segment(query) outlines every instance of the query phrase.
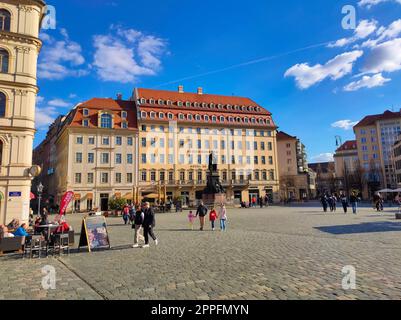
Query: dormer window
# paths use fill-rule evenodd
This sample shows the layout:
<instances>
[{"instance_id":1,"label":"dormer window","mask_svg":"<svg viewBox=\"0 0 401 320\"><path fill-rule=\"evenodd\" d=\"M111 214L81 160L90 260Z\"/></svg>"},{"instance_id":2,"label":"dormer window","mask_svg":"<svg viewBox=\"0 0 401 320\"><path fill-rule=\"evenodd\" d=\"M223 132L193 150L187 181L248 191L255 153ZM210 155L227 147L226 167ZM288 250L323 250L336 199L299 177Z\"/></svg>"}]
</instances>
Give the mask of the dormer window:
<instances>
[{"instance_id":1,"label":"dormer window","mask_svg":"<svg viewBox=\"0 0 401 320\"><path fill-rule=\"evenodd\" d=\"M197 121L200 121L201 120L201 116L197 114L195 117L196 122Z\"/></svg>"},{"instance_id":2,"label":"dormer window","mask_svg":"<svg viewBox=\"0 0 401 320\"><path fill-rule=\"evenodd\" d=\"M142 98L140 100L140 104L145 104L146 103L146 99Z\"/></svg>"},{"instance_id":3,"label":"dormer window","mask_svg":"<svg viewBox=\"0 0 401 320\"><path fill-rule=\"evenodd\" d=\"M256 119L254 118L252 118L251 121L252 123L256 123Z\"/></svg>"},{"instance_id":4,"label":"dormer window","mask_svg":"<svg viewBox=\"0 0 401 320\"><path fill-rule=\"evenodd\" d=\"M121 117L124 119L128 118L127 117L127 112L126 111L122 111L121 113Z\"/></svg>"},{"instance_id":5,"label":"dormer window","mask_svg":"<svg viewBox=\"0 0 401 320\"><path fill-rule=\"evenodd\" d=\"M237 122L241 122L241 118L239 117L237 117L236 120Z\"/></svg>"},{"instance_id":6,"label":"dormer window","mask_svg":"<svg viewBox=\"0 0 401 320\"><path fill-rule=\"evenodd\" d=\"M143 111L141 113L141 118L147 118L147 112Z\"/></svg>"},{"instance_id":7,"label":"dormer window","mask_svg":"<svg viewBox=\"0 0 401 320\"><path fill-rule=\"evenodd\" d=\"M254 108L251 106L249 106L248 109L248 111L254 111Z\"/></svg>"},{"instance_id":8,"label":"dormer window","mask_svg":"<svg viewBox=\"0 0 401 320\"><path fill-rule=\"evenodd\" d=\"M245 123L248 123L249 121L249 119L245 117L244 120Z\"/></svg>"},{"instance_id":9,"label":"dormer window","mask_svg":"<svg viewBox=\"0 0 401 320\"><path fill-rule=\"evenodd\" d=\"M168 113L168 119L171 120L175 117L174 116L172 113Z\"/></svg>"},{"instance_id":10,"label":"dormer window","mask_svg":"<svg viewBox=\"0 0 401 320\"><path fill-rule=\"evenodd\" d=\"M202 108L206 108L207 104L206 103L202 103Z\"/></svg>"},{"instance_id":11,"label":"dormer window","mask_svg":"<svg viewBox=\"0 0 401 320\"><path fill-rule=\"evenodd\" d=\"M188 101L185 103L186 107L190 107L191 105L192 104Z\"/></svg>"},{"instance_id":12,"label":"dormer window","mask_svg":"<svg viewBox=\"0 0 401 320\"><path fill-rule=\"evenodd\" d=\"M247 110L246 106L243 106L241 107L242 111L246 111Z\"/></svg>"},{"instance_id":13,"label":"dormer window","mask_svg":"<svg viewBox=\"0 0 401 320\"><path fill-rule=\"evenodd\" d=\"M165 116L163 112L160 112L159 115L159 119L164 119Z\"/></svg>"},{"instance_id":14,"label":"dormer window","mask_svg":"<svg viewBox=\"0 0 401 320\"><path fill-rule=\"evenodd\" d=\"M164 101L160 99L158 101L159 106L160 105L164 105Z\"/></svg>"},{"instance_id":15,"label":"dormer window","mask_svg":"<svg viewBox=\"0 0 401 320\"><path fill-rule=\"evenodd\" d=\"M192 114L188 114L187 117L188 120L192 120L193 118Z\"/></svg>"},{"instance_id":16,"label":"dormer window","mask_svg":"<svg viewBox=\"0 0 401 320\"><path fill-rule=\"evenodd\" d=\"M209 121L209 116L207 115L204 116L204 121Z\"/></svg>"},{"instance_id":17,"label":"dormer window","mask_svg":"<svg viewBox=\"0 0 401 320\"><path fill-rule=\"evenodd\" d=\"M178 116L179 120L184 120L185 116L184 118L184 114L180 113Z\"/></svg>"},{"instance_id":18,"label":"dormer window","mask_svg":"<svg viewBox=\"0 0 401 320\"><path fill-rule=\"evenodd\" d=\"M226 108L227 110L231 110L232 108L232 106L228 104L227 103Z\"/></svg>"},{"instance_id":19,"label":"dormer window","mask_svg":"<svg viewBox=\"0 0 401 320\"><path fill-rule=\"evenodd\" d=\"M103 113L100 118L100 127L103 128L111 129L112 127L112 115L105 113Z\"/></svg>"},{"instance_id":20,"label":"dormer window","mask_svg":"<svg viewBox=\"0 0 401 320\"><path fill-rule=\"evenodd\" d=\"M220 117L220 122L225 122L225 117L221 116Z\"/></svg>"},{"instance_id":21,"label":"dormer window","mask_svg":"<svg viewBox=\"0 0 401 320\"><path fill-rule=\"evenodd\" d=\"M263 124L263 119L259 119L259 123L262 124Z\"/></svg>"},{"instance_id":22,"label":"dormer window","mask_svg":"<svg viewBox=\"0 0 401 320\"><path fill-rule=\"evenodd\" d=\"M209 108L215 108L215 105L212 103L210 103L209 106Z\"/></svg>"},{"instance_id":23,"label":"dormer window","mask_svg":"<svg viewBox=\"0 0 401 320\"><path fill-rule=\"evenodd\" d=\"M123 121L121 124L121 128L123 129L127 129L128 127L128 122L127 121Z\"/></svg>"},{"instance_id":24,"label":"dormer window","mask_svg":"<svg viewBox=\"0 0 401 320\"><path fill-rule=\"evenodd\" d=\"M152 111L151 113L150 111L150 118L153 119L156 117L156 113Z\"/></svg>"},{"instance_id":25,"label":"dormer window","mask_svg":"<svg viewBox=\"0 0 401 320\"><path fill-rule=\"evenodd\" d=\"M217 121L217 117L216 116L212 116L212 122L216 122Z\"/></svg>"},{"instance_id":26,"label":"dormer window","mask_svg":"<svg viewBox=\"0 0 401 320\"><path fill-rule=\"evenodd\" d=\"M89 127L89 120L87 119L83 119L82 122L82 126L87 127Z\"/></svg>"},{"instance_id":27,"label":"dormer window","mask_svg":"<svg viewBox=\"0 0 401 320\"><path fill-rule=\"evenodd\" d=\"M168 106L172 104L170 100L167 100L166 103Z\"/></svg>"},{"instance_id":28,"label":"dormer window","mask_svg":"<svg viewBox=\"0 0 401 320\"><path fill-rule=\"evenodd\" d=\"M154 99L150 99L149 102L151 104L155 104L155 100Z\"/></svg>"},{"instance_id":29,"label":"dormer window","mask_svg":"<svg viewBox=\"0 0 401 320\"><path fill-rule=\"evenodd\" d=\"M89 110L85 108L84 110L83 108L83 116L87 117L88 115L89 117Z\"/></svg>"},{"instance_id":30,"label":"dormer window","mask_svg":"<svg viewBox=\"0 0 401 320\"><path fill-rule=\"evenodd\" d=\"M179 107L183 106L183 103L180 101L178 101L177 104Z\"/></svg>"},{"instance_id":31,"label":"dormer window","mask_svg":"<svg viewBox=\"0 0 401 320\"><path fill-rule=\"evenodd\" d=\"M259 109L261 108L257 107L256 106L255 111L259 112L261 110Z\"/></svg>"},{"instance_id":32,"label":"dormer window","mask_svg":"<svg viewBox=\"0 0 401 320\"><path fill-rule=\"evenodd\" d=\"M229 117L228 120L229 122L233 122L233 117Z\"/></svg>"}]
</instances>

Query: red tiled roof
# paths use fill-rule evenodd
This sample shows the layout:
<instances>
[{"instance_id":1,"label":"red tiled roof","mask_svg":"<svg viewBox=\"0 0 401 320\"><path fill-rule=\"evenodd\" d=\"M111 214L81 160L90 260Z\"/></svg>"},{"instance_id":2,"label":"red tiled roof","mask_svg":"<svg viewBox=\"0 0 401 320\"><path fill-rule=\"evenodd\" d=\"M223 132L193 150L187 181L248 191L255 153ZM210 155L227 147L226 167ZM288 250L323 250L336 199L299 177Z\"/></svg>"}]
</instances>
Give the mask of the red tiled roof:
<instances>
[{"instance_id":1,"label":"red tiled roof","mask_svg":"<svg viewBox=\"0 0 401 320\"><path fill-rule=\"evenodd\" d=\"M128 129L135 130L138 128L136 107L134 101L116 100L109 98L93 98L76 106L71 115L69 121L68 126L73 127L82 127L82 119L89 119L89 128L98 128L98 112L102 110L112 111L114 118L114 128L121 129L121 124L123 120L121 116L121 111L126 111L127 113ZM83 109L88 109L89 115L84 117L83 113Z\"/></svg>"},{"instance_id":2,"label":"red tiled roof","mask_svg":"<svg viewBox=\"0 0 401 320\"><path fill-rule=\"evenodd\" d=\"M363 118L359 123L354 126L354 128L358 127L369 126L374 125L376 121L383 120L387 120L401 117L401 112L394 112L387 110L382 114L370 115L369 115Z\"/></svg>"},{"instance_id":3,"label":"red tiled roof","mask_svg":"<svg viewBox=\"0 0 401 320\"><path fill-rule=\"evenodd\" d=\"M336 150L336 152L352 150L357 150L357 141L355 140L349 140L351 141L347 141Z\"/></svg>"},{"instance_id":4,"label":"red tiled roof","mask_svg":"<svg viewBox=\"0 0 401 320\"><path fill-rule=\"evenodd\" d=\"M192 93L182 93L173 91L157 90L139 88L135 90L135 97L138 102L140 110L148 112L152 111L157 112L171 113L175 116L173 120L189 122L193 122L196 120L182 120L178 119L178 114L183 113L184 115L191 114L194 116L198 114L202 116L207 115L210 117L209 122L212 123L211 118L213 115L217 117L217 123L219 123L219 117L224 116L225 118L232 117L241 117L242 121L230 123L237 125L263 125L271 127L276 127L271 117L271 113L250 99L249 98L217 95ZM245 106L247 110L242 110L226 109L227 104L232 107L237 106L241 108ZM266 124L259 124L259 119L265 120ZM250 120L247 124L243 120L246 116ZM251 118L255 118L257 123L253 124L251 121ZM141 99L145 99L147 101L141 104ZM160 100L164 102L161 106L158 102ZM153 99L154 103L150 104L149 100ZM167 105L167 101L171 101L171 105ZM178 102L182 102L182 106L178 106ZM191 106L186 106L187 102L191 103ZM197 103L200 105L195 107L193 103ZM218 105L222 105L222 109L218 109ZM202 104L207 104L207 106L202 107ZM226 125L231 122L225 121ZM252 106L253 110L247 108ZM210 103L215 106L210 107Z\"/></svg>"},{"instance_id":5,"label":"red tiled roof","mask_svg":"<svg viewBox=\"0 0 401 320\"><path fill-rule=\"evenodd\" d=\"M291 140L298 139L294 136L292 136L282 131L278 131L277 134L277 140Z\"/></svg>"}]
</instances>

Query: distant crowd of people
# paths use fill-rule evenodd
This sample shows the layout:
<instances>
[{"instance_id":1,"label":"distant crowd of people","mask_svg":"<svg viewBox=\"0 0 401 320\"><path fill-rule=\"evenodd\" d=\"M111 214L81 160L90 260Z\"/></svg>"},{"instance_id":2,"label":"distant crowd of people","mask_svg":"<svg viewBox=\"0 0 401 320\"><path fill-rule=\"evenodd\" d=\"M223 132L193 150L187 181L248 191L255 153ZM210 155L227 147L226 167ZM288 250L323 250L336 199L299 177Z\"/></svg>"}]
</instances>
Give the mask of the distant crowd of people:
<instances>
[{"instance_id":1,"label":"distant crowd of people","mask_svg":"<svg viewBox=\"0 0 401 320\"><path fill-rule=\"evenodd\" d=\"M349 198L343 193L342 193L338 196L337 194L333 194L325 193L321 196L320 201L322 205L324 213L328 211L328 209L332 212L336 212L337 206L337 202L340 201L343 208L344 213L347 213L348 209L348 208L351 204L353 214L357 214L358 202L361 200L356 192L352 192Z\"/></svg>"}]
</instances>

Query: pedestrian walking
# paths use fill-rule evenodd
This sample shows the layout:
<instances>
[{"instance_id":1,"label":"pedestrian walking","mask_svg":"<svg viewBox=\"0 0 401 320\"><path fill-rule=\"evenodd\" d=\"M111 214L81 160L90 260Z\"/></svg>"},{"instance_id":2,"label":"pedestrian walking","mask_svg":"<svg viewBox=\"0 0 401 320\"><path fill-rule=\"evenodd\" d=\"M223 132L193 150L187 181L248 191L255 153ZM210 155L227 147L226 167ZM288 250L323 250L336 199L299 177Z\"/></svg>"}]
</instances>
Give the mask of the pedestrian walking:
<instances>
[{"instance_id":1,"label":"pedestrian walking","mask_svg":"<svg viewBox=\"0 0 401 320\"><path fill-rule=\"evenodd\" d=\"M149 202L145 202L144 207L144 219L143 224L145 243L142 247L143 248L148 248L149 246L149 235L154 241L156 246L157 244L158 246L158 240L153 231L153 230L155 226L155 215L154 210L150 207L150 203Z\"/></svg>"},{"instance_id":2,"label":"pedestrian walking","mask_svg":"<svg viewBox=\"0 0 401 320\"><path fill-rule=\"evenodd\" d=\"M132 227L134 230L134 243L133 248L135 248L139 247L139 240L145 241L144 240L144 236L140 233L142 229L142 226L144 222L144 214L139 204L135 206L135 211L133 215L133 222Z\"/></svg>"},{"instance_id":3,"label":"pedestrian walking","mask_svg":"<svg viewBox=\"0 0 401 320\"><path fill-rule=\"evenodd\" d=\"M125 205L123 208L123 220L125 225L128 224L129 220L129 209L128 205Z\"/></svg>"},{"instance_id":4,"label":"pedestrian walking","mask_svg":"<svg viewBox=\"0 0 401 320\"><path fill-rule=\"evenodd\" d=\"M199 216L200 224L200 231L203 231L204 227L205 217L207 214L208 210L206 206L204 205L203 201L201 201L197 209L196 216Z\"/></svg>"},{"instance_id":5,"label":"pedestrian walking","mask_svg":"<svg viewBox=\"0 0 401 320\"><path fill-rule=\"evenodd\" d=\"M348 206L349 204L348 205L348 200L344 193L343 192L340 196L342 206L345 214L347 213Z\"/></svg>"},{"instance_id":6,"label":"pedestrian walking","mask_svg":"<svg viewBox=\"0 0 401 320\"><path fill-rule=\"evenodd\" d=\"M213 207L209 214L209 219L211 223L212 230L214 231L215 229L215 222L217 218L217 216L218 216L216 211Z\"/></svg>"},{"instance_id":7,"label":"pedestrian walking","mask_svg":"<svg viewBox=\"0 0 401 320\"><path fill-rule=\"evenodd\" d=\"M334 194L331 196L332 200L332 212L336 212L337 202L337 198L335 194Z\"/></svg>"},{"instance_id":8,"label":"pedestrian walking","mask_svg":"<svg viewBox=\"0 0 401 320\"><path fill-rule=\"evenodd\" d=\"M328 204L328 200L326 194L325 194L321 196L321 203L323 207L324 212L327 212Z\"/></svg>"},{"instance_id":9,"label":"pedestrian walking","mask_svg":"<svg viewBox=\"0 0 401 320\"><path fill-rule=\"evenodd\" d=\"M350 197L350 201L353 212L353 214L357 214L358 198L356 193L354 192L353 192Z\"/></svg>"},{"instance_id":10,"label":"pedestrian walking","mask_svg":"<svg viewBox=\"0 0 401 320\"><path fill-rule=\"evenodd\" d=\"M220 226L220 230L222 231L226 231L227 213L227 212L226 208L224 204L221 204L219 211Z\"/></svg>"},{"instance_id":11,"label":"pedestrian walking","mask_svg":"<svg viewBox=\"0 0 401 320\"><path fill-rule=\"evenodd\" d=\"M194 211L189 211L188 217L190 229L193 230L194 228L194 221L196 217L195 213L194 215L193 212Z\"/></svg>"}]
</instances>

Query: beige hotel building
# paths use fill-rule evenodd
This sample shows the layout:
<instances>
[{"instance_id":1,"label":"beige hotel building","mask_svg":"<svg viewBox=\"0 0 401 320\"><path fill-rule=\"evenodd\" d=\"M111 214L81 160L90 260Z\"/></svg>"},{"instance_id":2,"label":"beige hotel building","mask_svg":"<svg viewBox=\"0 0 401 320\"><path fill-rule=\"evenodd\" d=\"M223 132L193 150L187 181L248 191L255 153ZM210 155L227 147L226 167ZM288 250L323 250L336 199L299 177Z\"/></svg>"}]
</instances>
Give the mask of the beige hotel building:
<instances>
[{"instance_id":1,"label":"beige hotel building","mask_svg":"<svg viewBox=\"0 0 401 320\"><path fill-rule=\"evenodd\" d=\"M204 94L200 87L196 93L185 93L181 86L177 92L145 89L135 89L132 100L94 99L78 105L66 116L51 126L47 138L34 150L35 163L44 167L38 180L45 181L45 191L57 204L65 191L74 191L75 201L68 211L84 211L96 208L107 210L108 198L121 197L134 202L146 199L153 201L183 200L184 205L195 205L202 197L202 193L206 186L209 154L213 151L222 184L226 188L228 203L248 202L254 196L258 197L268 195L272 201L279 201L279 181L277 157L276 126L269 112L248 98ZM57 155L51 163L47 160L51 152ZM51 139L56 142L52 148Z\"/></svg>"}]
</instances>

